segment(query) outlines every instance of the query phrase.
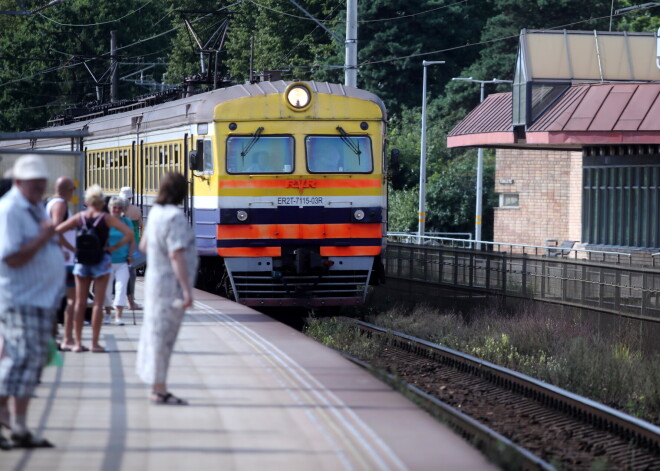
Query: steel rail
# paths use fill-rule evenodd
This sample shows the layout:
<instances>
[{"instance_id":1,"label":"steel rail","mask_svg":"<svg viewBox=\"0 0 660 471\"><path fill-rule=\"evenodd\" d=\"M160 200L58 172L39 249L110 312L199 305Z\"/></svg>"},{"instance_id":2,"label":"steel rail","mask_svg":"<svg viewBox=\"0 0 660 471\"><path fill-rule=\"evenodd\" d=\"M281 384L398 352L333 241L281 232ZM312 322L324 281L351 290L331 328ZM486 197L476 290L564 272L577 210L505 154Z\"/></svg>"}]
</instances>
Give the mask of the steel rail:
<instances>
[{"instance_id":1,"label":"steel rail","mask_svg":"<svg viewBox=\"0 0 660 471\"><path fill-rule=\"evenodd\" d=\"M499 386L535 400L547 406L566 413L590 425L618 436L654 453L660 453L660 428L654 425L586 398L520 373L480 359L470 355L395 331L389 330L363 321L353 320L360 329L384 336L404 347L440 358L443 363L462 371L468 372L488 380Z\"/></svg>"},{"instance_id":2,"label":"steel rail","mask_svg":"<svg viewBox=\"0 0 660 471\"><path fill-rule=\"evenodd\" d=\"M412 400L425 410L435 416L448 425L475 446L498 465L504 469L513 469L525 471L539 470L546 471L557 471L555 467L498 433L453 407L430 395L411 384L390 374L384 374L376 369L370 364L344 352L335 350L349 360L366 369L395 389L400 390L404 388Z\"/></svg>"}]
</instances>

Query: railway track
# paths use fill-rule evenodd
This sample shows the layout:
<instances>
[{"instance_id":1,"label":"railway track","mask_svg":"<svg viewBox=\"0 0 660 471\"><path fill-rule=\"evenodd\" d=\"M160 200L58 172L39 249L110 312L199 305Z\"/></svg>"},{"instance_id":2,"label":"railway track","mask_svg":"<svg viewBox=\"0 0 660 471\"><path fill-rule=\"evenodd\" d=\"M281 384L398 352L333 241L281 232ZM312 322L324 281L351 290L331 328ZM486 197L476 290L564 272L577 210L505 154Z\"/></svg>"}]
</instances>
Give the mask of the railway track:
<instances>
[{"instance_id":1,"label":"railway track","mask_svg":"<svg viewBox=\"0 0 660 471\"><path fill-rule=\"evenodd\" d=\"M595 402L521 374L432 343L360 321L354 321L361 333L380 340L381 350L371 366L377 369L393 372L409 385L408 389L418 395L419 399L466 435L474 440L487 450L507 448L507 455L516 455L512 461L517 469L553 469L552 464L561 469L580 470L601 469L660 471L660 428ZM496 433L489 438L477 429L486 427ZM467 415L472 421L465 422L461 415Z\"/></svg>"}]
</instances>

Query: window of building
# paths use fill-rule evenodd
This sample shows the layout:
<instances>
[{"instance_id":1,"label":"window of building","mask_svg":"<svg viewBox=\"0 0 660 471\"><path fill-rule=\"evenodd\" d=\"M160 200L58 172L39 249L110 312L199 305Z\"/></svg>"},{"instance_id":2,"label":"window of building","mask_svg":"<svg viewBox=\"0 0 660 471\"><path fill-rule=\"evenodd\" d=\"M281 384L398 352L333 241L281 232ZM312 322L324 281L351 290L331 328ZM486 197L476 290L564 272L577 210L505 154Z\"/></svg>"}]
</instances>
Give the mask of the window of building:
<instances>
[{"instance_id":1,"label":"window of building","mask_svg":"<svg viewBox=\"0 0 660 471\"><path fill-rule=\"evenodd\" d=\"M519 193L501 193L499 196L499 207L506 208L519 208Z\"/></svg>"}]
</instances>

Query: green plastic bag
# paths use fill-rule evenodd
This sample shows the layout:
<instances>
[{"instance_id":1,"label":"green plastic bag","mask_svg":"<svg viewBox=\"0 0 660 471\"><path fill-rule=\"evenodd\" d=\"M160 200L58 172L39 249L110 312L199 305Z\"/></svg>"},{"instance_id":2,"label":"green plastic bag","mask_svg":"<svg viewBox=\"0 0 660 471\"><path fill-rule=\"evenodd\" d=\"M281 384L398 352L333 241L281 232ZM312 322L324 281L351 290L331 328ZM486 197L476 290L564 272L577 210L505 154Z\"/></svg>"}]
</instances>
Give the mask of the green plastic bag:
<instances>
[{"instance_id":1,"label":"green plastic bag","mask_svg":"<svg viewBox=\"0 0 660 471\"><path fill-rule=\"evenodd\" d=\"M63 358L58 349L54 339L50 337L48 344L48 354L46 366L63 366Z\"/></svg>"}]
</instances>

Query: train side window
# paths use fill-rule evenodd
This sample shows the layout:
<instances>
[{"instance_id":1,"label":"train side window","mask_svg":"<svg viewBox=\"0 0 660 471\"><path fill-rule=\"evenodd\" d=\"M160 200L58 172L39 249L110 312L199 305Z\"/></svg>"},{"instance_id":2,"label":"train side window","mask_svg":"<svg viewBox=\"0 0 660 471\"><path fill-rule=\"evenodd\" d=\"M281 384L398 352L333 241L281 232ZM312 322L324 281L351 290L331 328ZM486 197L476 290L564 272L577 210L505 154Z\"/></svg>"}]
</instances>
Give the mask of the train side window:
<instances>
[{"instance_id":1,"label":"train side window","mask_svg":"<svg viewBox=\"0 0 660 471\"><path fill-rule=\"evenodd\" d=\"M305 138L307 166L310 173L373 173L373 161L371 145L371 139L367 136L308 136Z\"/></svg>"},{"instance_id":2,"label":"train side window","mask_svg":"<svg viewBox=\"0 0 660 471\"><path fill-rule=\"evenodd\" d=\"M214 174L214 166L213 145L211 139L203 139L203 174Z\"/></svg>"}]
</instances>

